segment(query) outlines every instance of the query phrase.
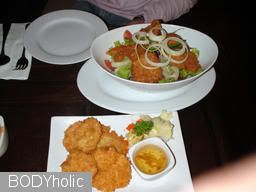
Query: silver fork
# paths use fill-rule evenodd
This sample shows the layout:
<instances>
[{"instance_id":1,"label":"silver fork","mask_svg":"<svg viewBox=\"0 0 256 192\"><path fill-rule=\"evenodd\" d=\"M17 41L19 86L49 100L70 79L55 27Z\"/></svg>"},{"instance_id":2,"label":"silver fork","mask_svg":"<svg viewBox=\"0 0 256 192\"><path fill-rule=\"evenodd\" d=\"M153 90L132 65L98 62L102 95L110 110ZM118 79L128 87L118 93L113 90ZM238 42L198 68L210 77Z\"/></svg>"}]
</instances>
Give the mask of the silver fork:
<instances>
[{"instance_id":1,"label":"silver fork","mask_svg":"<svg viewBox=\"0 0 256 192\"><path fill-rule=\"evenodd\" d=\"M15 70L25 70L27 67L29 62L25 55L25 47L23 46L22 56L19 58L14 69ZM29 24L26 24L25 29L27 28Z\"/></svg>"},{"instance_id":2,"label":"silver fork","mask_svg":"<svg viewBox=\"0 0 256 192\"><path fill-rule=\"evenodd\" d=\"M25 49L23 46L23 50L22 55L18 60L16 64L16 66L14 70L25 70L27 68L28 64L28 60L25 55Z\"/></svg>"}]
</instances>

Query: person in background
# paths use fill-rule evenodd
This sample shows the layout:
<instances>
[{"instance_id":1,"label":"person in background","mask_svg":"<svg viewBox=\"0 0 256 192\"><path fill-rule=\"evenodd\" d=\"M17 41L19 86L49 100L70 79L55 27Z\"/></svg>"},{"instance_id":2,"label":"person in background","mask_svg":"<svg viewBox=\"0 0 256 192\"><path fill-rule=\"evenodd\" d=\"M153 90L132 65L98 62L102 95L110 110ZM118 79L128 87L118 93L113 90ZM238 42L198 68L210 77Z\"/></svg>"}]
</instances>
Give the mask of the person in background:
<instances>
[{"instance_id":1,"label":"person in background","mask_svg":"<svg viewBox=\"0 0 256 192\"><path fill-rule=\"evenodd\" d=\"M82 10L94 14L98 16L105 21L108 26L117 27L127 25L145 23L149 23L154 20L160 20L164 22L167 22L175 19L186 13L196 4L197 0L76 0L73 7L75 9Z\"/></svg>"},{"instance_id":2,"label":"person in background","mask_svg":"<svg viewBox=\"0 0 256 192\"><path fill-rule=\"evenodd\" d=\"M240 160L224 167L224 168L220 169L210 172L204 174L193 180L193 181L195 192L255 192L256 190L256 153L243 158Z\"/></svg>"}]
</instances>

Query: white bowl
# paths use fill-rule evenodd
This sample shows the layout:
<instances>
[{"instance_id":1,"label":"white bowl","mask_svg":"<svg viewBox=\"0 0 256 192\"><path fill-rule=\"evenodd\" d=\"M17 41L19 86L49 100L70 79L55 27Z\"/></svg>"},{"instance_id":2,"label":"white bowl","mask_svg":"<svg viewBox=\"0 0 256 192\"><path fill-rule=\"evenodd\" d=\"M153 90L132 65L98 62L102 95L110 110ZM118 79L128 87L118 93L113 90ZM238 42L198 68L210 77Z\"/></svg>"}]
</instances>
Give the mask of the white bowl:
<instances>
[{"instance_id":1,"label":"white bowl","mask_svg":"<svg viewBox=\"0 0 256 192\"><path fill-rule=\"evenodd\" d=\"M4 120L2 116L0 116L0 128L2 129L0 133L0 157L6 152L8 145L8 134L4 124Z\"/></svg>"},{"instance_id":2,"label":"white bowl","mask_svg":"<svg viewBox=\"0 0 256 192\"><path fill-rule=\"evenodd\" d=\"M199 62L204 70L197 75L187 79L181 80L175 82L165 83L148 83L138 82L121 78L113 74L107 70L104 66L104 60L107 58L106 53L108 49L114 45L114 42L118 40L123 41L123 35L125 30L128 30L133 33L138 31L142 28L148 26L148 24L139 24L137 25L132 25L119 28L109 31L97 37L93 42L90 51L92 57L100 68L107 74L119 82L134 89L138 89L145 92L156 92L167 91L179 88L189 84L201 76L213 66L217 58L218 54L218 48L214 40L205 34L200 32L196 30L181 26L175 25L166 24L162 24L162 27L168 32L173 32L178 30L176 33L185 39L190 47L196 48L200 51L199 58Z\"/></svg>"},{"instance_id":3,"label":"white bowl","mask_svg":"<svg viewBox=\"0 0 256 192\"><path fill-rule=\"evenodd\" d=\"M151 180L156 179L164 175L174 168L176 164L176 159L171 149L161 138L157 137L152 137L143 140L137 143L130 148L128 153L131 163L135 170L138 174L140 176L144 179L147 180ZM165 152L167 159L168 163L164 170L161 171L161 172L154 174L147 174L141 171L140 170L136 165L134 159L137 151L143 147L147 145L151 145L151 144L159 147Z\"/></svg>"}]
</instances>

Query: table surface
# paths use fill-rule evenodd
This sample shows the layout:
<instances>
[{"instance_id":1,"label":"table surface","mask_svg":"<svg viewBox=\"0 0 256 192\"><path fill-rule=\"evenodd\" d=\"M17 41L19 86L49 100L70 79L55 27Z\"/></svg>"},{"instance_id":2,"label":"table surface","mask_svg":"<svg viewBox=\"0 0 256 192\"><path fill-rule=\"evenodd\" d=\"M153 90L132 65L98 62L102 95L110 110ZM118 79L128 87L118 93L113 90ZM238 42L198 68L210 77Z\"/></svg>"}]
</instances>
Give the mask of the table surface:
<instances>
[{"instance_id":1,"label":"table surface","mask_svg":"<svg viewBox=\"0 0 256 192\"><path fill-rule=\"evenodd\" d=\"M240 48L248 43L235 37L244 35L245 31L237 27L242 23L234 13L237 9L229 9L224 5L216 10L209 1L200 1L197 5L187 14L171 23L193 28L209 35L215 40L219 48L219 57L214 66L216 73L216 82L210 93L200 101L189 107L178 111L187 155L191 173L193 178L204 172L224 165L232 161L255 151L255 142L252 132L252 114L246 112L252 106L252 100L249 83L252 78L252 71L248 70L249 64L246 50ZM29 79L24 81L14 80L0 80L0 113L4 118L9 134L9 146L7 151L0 159L0 171L46 171L49 144L50 122L52 116L84 116L121 114L100 107L92 103L83 96L78 89L76 81L78 72L85 62L69 65L51 65L33 58Z\"/></svg>"}]
</instances>

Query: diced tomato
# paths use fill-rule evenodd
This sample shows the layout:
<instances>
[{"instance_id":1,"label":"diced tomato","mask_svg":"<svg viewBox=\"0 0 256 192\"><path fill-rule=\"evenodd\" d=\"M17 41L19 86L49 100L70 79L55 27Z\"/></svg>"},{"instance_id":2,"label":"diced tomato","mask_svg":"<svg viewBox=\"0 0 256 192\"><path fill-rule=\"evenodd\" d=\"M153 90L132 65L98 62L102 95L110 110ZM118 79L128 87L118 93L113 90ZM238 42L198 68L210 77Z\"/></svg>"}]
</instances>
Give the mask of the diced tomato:
<instances>
[{"instance_id":1,"label":"diced tomato","mask_svg":"<svg viewBox=\"0 0 256 192\"><path fill-rule=\"evenodd\" d=\"M124 39L126 39L131 40L132 38L132 34L129 30L125 30L124 34L123 35Z\"/></svg>"},{"instance_id":2,"label":"diced tomato","mask_svg":"<svg viewBox=\"0 0 256 192\"><path fill-rule=\"evenodd\" d=\"M104 60L105 65L109 70L114 71L114 67L112 65L111 61L107 60Z\"/></svg>"},{"instance_id":3,"label":"diced tomato","mask_svg":"<svg viewBox=\"0 0 256 192\"><path fill-rule=\"evenodd\" d=\"M134 125L136 124L132 123L130 124L125 128L129 131L131 130L136 126Z\"/></svg>"}]
</instances>

